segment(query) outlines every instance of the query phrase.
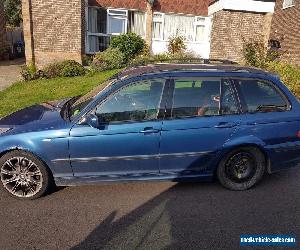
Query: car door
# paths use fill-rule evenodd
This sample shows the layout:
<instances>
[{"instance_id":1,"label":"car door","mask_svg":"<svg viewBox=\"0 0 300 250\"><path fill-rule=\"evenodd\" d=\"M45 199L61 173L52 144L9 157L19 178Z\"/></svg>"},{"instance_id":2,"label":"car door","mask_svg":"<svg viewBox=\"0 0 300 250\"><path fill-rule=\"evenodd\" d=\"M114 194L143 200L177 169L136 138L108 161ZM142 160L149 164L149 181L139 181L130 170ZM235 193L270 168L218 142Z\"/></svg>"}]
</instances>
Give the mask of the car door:
<instances>
[{"instance_id":1,"label":"car door","mask_svg":"<svg viewBox=\"0 0 300 250\"><path fill-rule=\"evenodd\" d=\"M239 116L239 110L231 82L229 80L217 78L175 78L172 82L173 90L168 103L169 114L163 124L160 148L160 172L169 175L184 177L182 176L210 175L212 171L210 166L215 156L222 146L232 135L235 131L240 121Z\"/></svg>"},{"instance_id":2,"label":"car door","mask_svg":"<svg viewBox=\"0 0 300 250\"><path fill-rule=\"evenodd\" d=\"M91 113L96 114L102 122L100 126L95 128L88 125L75 125L70 132L70 160L75 176L99 176L105 179L118 179L143 178L152 174L156 175L159 171L159 142L162 125L162 121L158 118L163 91L165 84L165 79L148 79L127 84L108 96L104 101L101 101Z\"/></svg>"},{"instance_id":3,"label":"car door","mask_svg":"<svg viewBox=\"0 0 300 250\"><path fill-rule=\"evenodd\" d=\"M270 158L270 162L272 167L272 171L283 169L297 165L299 161L299 152L300 140L298 134L300 127L298 111L293 108L284 93L273 83L264 79L248 78L241 79L233 79L242 104L243 109L243 113L241 116L241 122L239 130L234 136L239 137L245 135L250 135L261 143Z\"/></svg>"}]
</instances>

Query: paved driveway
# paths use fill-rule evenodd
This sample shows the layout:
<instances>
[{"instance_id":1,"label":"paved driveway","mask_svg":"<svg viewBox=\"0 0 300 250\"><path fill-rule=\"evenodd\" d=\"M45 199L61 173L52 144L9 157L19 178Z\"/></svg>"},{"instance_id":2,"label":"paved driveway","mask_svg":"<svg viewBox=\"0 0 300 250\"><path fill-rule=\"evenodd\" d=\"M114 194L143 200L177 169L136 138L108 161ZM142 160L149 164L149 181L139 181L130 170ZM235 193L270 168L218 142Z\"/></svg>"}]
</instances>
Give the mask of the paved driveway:
<instances>
[{"instance_id":1,"label":"paved driveway","mask_svg":"<svg viewBox=\"0 0 300 250\"><path fill-rule=\"evenodd\" d=\"M8 61L0 61L0 91L11 85L13 83L19 80L20 80L20 66L24 64L26 62L22 59L16 59L18 60Z\"/></svg>"},{"instance_id":2,"label":"paved driveway","mask_svg":"<svg viewBox=\"0 0 300 250\"><path fill-rule=\"evenodd\" d=\"M76 187L67 187L38 200L27 202L22 202L11 198L2 191L0 193L0 249L120 249L239 249L239 235L244 234L274 234L285 233L297 235L299 241L300 232L300 168L268 176L256 188L243 192L236 192L225 190L217 183L202 183L180 184L165 182L139 183Z\"/></svg>"}]
</instances>

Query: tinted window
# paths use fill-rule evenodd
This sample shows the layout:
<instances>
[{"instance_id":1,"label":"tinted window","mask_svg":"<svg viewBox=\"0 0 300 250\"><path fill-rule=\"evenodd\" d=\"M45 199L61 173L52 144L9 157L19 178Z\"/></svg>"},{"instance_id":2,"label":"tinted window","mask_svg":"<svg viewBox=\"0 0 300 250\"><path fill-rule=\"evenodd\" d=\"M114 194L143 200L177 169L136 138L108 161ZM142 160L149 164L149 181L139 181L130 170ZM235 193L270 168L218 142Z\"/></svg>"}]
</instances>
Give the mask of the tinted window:
<instances>
[{"instance_id":1,"label":"tinted window","mask_svg":"<svg viewBox=\"0 0 300 250\"><path fill-rule=\"evenodd\" d=\"M287 109L287 104L285 99L283 96L271 83L257 80L238 80L238 84L239 88L244 100L248 112L266 112L283 111Z\"/></svg>"},{"instance_id":2,"label":"tinted window","mask_svg":"<svg viewBox=\"0 0 300 250\"><path fill-rule=\"evenodd\" d=\"M173 98L173 102L172 117L177 118L181 117L202 116L211 116L223 114L229 114L236 113L237 110L229 83L224 83L223 92L225 94L221 95L221 81L222 80L188 80L180 79L175 81L175 86ZM221 96L222 96L222 106L220 103Z\"/></svg>"},{"instance_id":3,"label":"tinted window","mask_svg":"<svg viewBox=\"0 0 300 250\"><path fill-rule=\"evenodd\" d=\"M99 105L96 110L96 115L100 116L107 122L119 121L142 120L152 120L157 118L165 80L147 80L149 81L138 82L125 87L108 97L104 103Z\"/></svg>"}]
</instances>

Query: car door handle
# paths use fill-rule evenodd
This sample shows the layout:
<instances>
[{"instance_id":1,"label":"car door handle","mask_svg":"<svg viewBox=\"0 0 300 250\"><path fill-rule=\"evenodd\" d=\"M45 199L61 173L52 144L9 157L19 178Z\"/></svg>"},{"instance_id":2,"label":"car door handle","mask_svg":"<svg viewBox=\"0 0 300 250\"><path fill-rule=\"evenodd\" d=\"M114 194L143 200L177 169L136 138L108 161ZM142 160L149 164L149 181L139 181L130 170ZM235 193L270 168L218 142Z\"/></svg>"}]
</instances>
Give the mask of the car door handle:
<instances>
[{"instance_id":1,"label":"car door handle","mask_svg":"<svg viewBox=\"0 0 300 250\"><path fill-rule=\"evenodd\" d=\"M221 122L217 125L213 127L218 128L232 128L238 125L236 124L238 123L229 122Z\"/></svg>"},{"instance_id":2,"label":"car door handle","mask_svg":"<svg viewBox=\"0 0 300 250\"><path fill-rule=\"evenodd\" d=\"M141 131L139 132L142 133L147 134L158 133L161 131L157 129L155 129L152 127L147 127L145 128Z\"/></svg>"}]
</instances>

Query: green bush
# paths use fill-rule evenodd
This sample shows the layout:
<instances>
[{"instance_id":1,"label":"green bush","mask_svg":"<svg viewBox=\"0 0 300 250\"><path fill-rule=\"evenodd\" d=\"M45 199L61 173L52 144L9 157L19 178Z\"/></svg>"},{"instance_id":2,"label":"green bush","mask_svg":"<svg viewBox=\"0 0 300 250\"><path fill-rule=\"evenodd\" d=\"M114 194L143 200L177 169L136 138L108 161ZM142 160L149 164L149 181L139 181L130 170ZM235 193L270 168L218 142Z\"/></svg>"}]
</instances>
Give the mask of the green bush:
<instances>
[{"instance_id":1,"label":"green bush","mask_svg":"<svg viewBox=\"0 0 300 250\"><path fill-rule=\"evenodd\" d=\"M84 55L82 61L84 62L82 62L84 66L90 66L92 64L93 60L93 56L91 55Z\"/></svg>"},{"instance_id":2,"label":"green bush","mask_svg":"<svg viewBox=\"0 0 300 250\"><path fill-rule=\"evenodd\" d=\"M79 63L73 60L67 60L60 63L59 64L60 72L60 76L66 77L70 77L81 76L85 75L86 71L84 67Z\"/></svg>"},{"instance_id":3,"label":"green bush","mask_svg":"<svg viewBox=\"0 0 300 250\"><path fill-rule=\"evenodd\" d=\"M144 52L144 50L146 46L146 44L144 40L141 36L139 36L134 33L129 33L127 34L123 34L112 38L111 43L111 47L114 48L118 48L124 55L126 63L127 62L132 59Z\"/></svg>"},{"instance_id":4,"label":"green bush","mask_svg":"<svg viewBox=\"0 0 300 250\"><path fill-rule=\"evenodd\" d=\"M117 48L109 48L103 52L100 52L96 54L94 58L92 63L91 68L96 71L102 71L114 69L118 69L123 67L125 59L124 54Z\"/></svg>"},{"instance_id":5,"label":"green bush","mask_svg":"<svg viewBox=\"0 0 300 250\"><path fill-rule=\"evenodd\" d=\"M185 52L187 48L185 44L185 38L182 36L174 36L176 37L171 37L168 42L168 49L169 53L174 54L183 53Z\"/></svg>"},{"instance_id":6,"label":"green bush","mask_svg":"<svg viewBox=\"0 0 300 250\"><path fill-rule=\"evenodd\" d=\"M44 74L43 71L37 69L35 63L33 62L31 62L27 65L25 65L21 66L21 70L20 72L21 76L24 81L29 81L38 79L43 78Z\"/></svg>"},{"instance_id":7,"label":"green bush","mask_svg":"<svg viewBox=\"0 0 300 250\"><path fill-rule=\"evenodd\" d=\"M289 64L284 62L276 61L272 61L274 62L270 62L266 65L266 69L269 71L279 75L281 79L293 93L294 94L299 98L300 98L300 67L295 65Z\"/></svg>"},{"instance_id":8,"label":"green bush","mask_svg":"<svg viewBox=\"0 0 300 250\"><path fill-rule=\"evenodd\" d=\"M279 58L280 54L277 51L267 48L263 42L255 41L251 42L249 42L244 44L243 49L243 53L246 65L262 68L266 68L268 63L274 61Z\"/></svg>"},{"instance_id":9,"label":"green bush","mask_svg":"<svg viewBox=\"0 0 300 250\"><path fill-rule=\"evenodd\" d=\"M198 57L193 54L186 52L181 52L183 53L178 53L174 54L166 53L158 54L151 56L147 56L141 55L132 60L129 64L131 66L141 66L149 64L160 63L169 63L167 62L174 63L189 63L191 62L202 59Z\"/></svg>"},{"instance_id":10,"label":"green bush","mask_svg":"<svg viewBox=\"0 0 300 250\"><path fill-rule=\"evenodd\" d=\"M60 64L58 63L52 63L48 65L43 68L44 76L44 77L49 79L53 78L58 77L61 75L60 70Z\"/></svg>"},{"instance_id":11,"label":"green bush","mask_svg":"<svg viewBox=\"0 0 300 250\"><path fill-rule=\"evenodd\" d=\"M43 69L44 75L44 77L48 78L61 77L72 77L85 75L86 71L84 67L79 63L73 60L65 60L65 61L53 63L48 65Z\"/></svg>"}]
</instances>

